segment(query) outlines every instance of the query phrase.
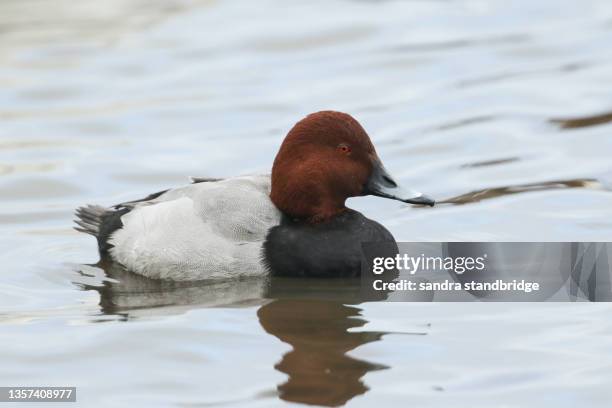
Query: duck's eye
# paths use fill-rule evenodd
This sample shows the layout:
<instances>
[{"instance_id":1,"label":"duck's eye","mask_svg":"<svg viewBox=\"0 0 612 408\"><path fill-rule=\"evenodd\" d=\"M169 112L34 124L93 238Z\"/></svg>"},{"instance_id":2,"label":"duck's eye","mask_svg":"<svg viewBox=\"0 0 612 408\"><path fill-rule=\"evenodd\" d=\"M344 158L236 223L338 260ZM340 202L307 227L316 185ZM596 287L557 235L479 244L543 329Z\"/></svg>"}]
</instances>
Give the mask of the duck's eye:
<instances>
[{"instance_id":1,"label":"duck's eye","mask_svg":"<svg viewBox=\"0 0 612 408\"><path fill-rule=\"evenodd\" d=\"M347 155L351 153L351 148L348 144L344 143L342 143L337 146L337 149L340 153L347 154Z\"/></svg>"}]
</instances>

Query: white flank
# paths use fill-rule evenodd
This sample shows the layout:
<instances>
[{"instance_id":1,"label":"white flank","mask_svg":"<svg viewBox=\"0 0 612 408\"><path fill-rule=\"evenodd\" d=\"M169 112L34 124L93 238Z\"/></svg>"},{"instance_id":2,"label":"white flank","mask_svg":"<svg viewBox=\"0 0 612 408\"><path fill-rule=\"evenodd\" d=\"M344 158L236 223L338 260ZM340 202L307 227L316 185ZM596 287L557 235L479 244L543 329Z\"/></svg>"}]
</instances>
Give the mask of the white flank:
<instances>
[{"instance_id":1,"label":"white flank","mask_svg":"<svg viewBox=\"0 0 612 408\"><path fill-rule=\"evenodd\" d=\"M139 203L121 219L124 226L113 234L110 241L113 246L110 256L131 271L152 278L182 281L231 278L262 275L266 272L261 260L262 245L268 231L272 227L279 224L281 214L269 199L270 175L238 177L219 181L197 183L171 190L150 201Z\"/></svg>"}]
</instances>

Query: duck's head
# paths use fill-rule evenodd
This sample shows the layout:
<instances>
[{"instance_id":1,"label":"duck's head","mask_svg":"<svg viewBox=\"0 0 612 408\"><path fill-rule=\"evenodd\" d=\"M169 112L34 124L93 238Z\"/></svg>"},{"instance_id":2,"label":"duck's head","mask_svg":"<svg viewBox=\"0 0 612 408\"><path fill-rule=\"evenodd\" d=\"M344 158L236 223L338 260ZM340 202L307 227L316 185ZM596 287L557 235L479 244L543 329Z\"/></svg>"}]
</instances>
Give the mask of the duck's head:
<instances>
[{"instance_id":1,"label":"duck's head","mask_svg":"<svg viewBox=\"0 0 612 408\"><path fill-rule=\"evenodd\" d=\"M271 200L284 213L294 218L317 222L324 221L334 217L346 209L345 202L348 197L373 195L415 204L434 205L434 200L420 193L401 188L384 167L368 135L361 125L349 114L333 111L321 111L307 116L296 124L289 132L285 138L274 161L272 172Z\"/></svg>"}]
</instances>

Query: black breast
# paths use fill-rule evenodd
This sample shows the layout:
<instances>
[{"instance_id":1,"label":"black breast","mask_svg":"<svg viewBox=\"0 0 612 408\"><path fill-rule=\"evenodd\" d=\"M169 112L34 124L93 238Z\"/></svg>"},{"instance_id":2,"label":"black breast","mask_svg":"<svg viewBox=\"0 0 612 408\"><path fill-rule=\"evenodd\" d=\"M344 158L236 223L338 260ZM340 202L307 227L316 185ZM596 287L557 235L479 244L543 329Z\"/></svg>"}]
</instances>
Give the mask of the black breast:
<instances>
[{"instance_id":1,"label":"black breast","mask_svg":"<svg viewBox=\"0 0 612 408\"><path fill-rule=\"evenodd\" d=\"M385 227L353 210L348 210L328 222L316 224L309 224L284 217L280 225L270 229L263 247L264 260L274 276L339 277L355 277L361 274L361 243L366 242L395 242L394 237Z\"/></svg>"}]
</instances>

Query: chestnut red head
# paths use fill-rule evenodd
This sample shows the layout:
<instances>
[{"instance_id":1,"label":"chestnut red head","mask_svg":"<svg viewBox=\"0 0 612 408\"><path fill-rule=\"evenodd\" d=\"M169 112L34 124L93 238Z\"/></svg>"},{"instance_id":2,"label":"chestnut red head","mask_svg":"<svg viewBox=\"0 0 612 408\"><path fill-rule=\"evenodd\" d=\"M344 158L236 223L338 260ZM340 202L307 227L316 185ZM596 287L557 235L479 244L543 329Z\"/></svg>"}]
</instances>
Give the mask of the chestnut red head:
<instances>
[{"instance_id":1,"label":"chestnut red head","mask_svg":"<svg viewBox=\"0 0 612 408\"><path fill-rule=\"evenodd\" d=\"M353 117L345 113L333 111L322 111L309 115L297 123L289 132L285 138L274 161L272 173L271 199L278 208L291 217L315 222L327 220L345 210L346 198L370 194L395 199L409 203L433 205L434 201L421 194L402 190L384 168L367 133Z\"/></svg>"}]
</instances>

